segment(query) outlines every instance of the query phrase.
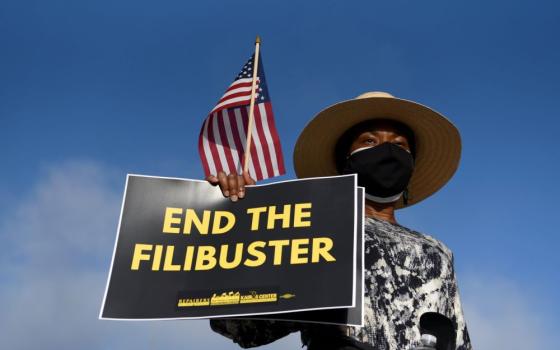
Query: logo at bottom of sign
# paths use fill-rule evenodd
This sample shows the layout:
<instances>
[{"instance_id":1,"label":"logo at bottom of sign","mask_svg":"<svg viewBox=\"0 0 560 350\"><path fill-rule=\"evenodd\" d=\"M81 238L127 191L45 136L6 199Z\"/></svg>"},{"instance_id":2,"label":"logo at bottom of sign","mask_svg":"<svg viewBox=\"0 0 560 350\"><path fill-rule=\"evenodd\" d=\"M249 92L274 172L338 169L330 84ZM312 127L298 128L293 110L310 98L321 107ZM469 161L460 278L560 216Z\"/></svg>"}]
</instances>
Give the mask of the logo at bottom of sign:
<instances>
[{"instance_id":1,"label":"logo at bottom of sign","mask_svg":"<svg viewBox=\"0 0 560 350\"><path fill-rule=\"evenodd\" d=\"M214 307L228 305L253 304L258 303L277 303L281 299L291 299L297 296L292 293L278 293L276 288L253 288L255 289L233 290L214 292L209 291L203 292L182 291L178 293L177 308L179 309L193 307Z\"/></svg>"}]
</instances>

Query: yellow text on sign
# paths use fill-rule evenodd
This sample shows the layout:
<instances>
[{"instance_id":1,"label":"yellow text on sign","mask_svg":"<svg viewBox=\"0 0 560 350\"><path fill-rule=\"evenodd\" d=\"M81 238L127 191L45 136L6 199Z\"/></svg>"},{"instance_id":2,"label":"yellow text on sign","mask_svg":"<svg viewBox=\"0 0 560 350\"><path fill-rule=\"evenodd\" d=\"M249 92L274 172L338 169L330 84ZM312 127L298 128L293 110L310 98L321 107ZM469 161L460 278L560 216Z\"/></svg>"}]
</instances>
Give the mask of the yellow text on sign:
<instances>
[{"instance_id":1,"label":"yellow text on sign","mask_svg":"<svg viewBox=\"0 0 560 350\"><path fill-rule=\"evenodd\" d=\"M282 209L279 209L280 206L268 206L252 208L247 209L247 213L251 215L251 230L255 231L259 230L261 221L261 214L263 214L264 220L262 221L266 222L266 229L274 229L279 221L282 228L288 228L292 227L296 228L303 227L311 227L311 203L298 203L296 204L285 204Z\"/></svg>"},{"instance_id":2,"label":"yellow text on sign","mask_svg":"<svg viewBox=\"0 0 560 350\"><path fill-rule=\"evenodd\" d=\"M197 214L194 209L187 209L171 207L166 207L164 217L162 232L174 234L191 234L195 229L201 234L223 234L228 232L234 227L236 220L235 215L228 211L217 211L203 210L201 214ZM267 230L273 229L279 224L283 229L292 228L311 227L311 203L297 203L295 204L286 204L282 206L267 206L251 208L247 209L247 214L251 215L251 230L256 231L260 229L262 220L266 225Z\"/></svg>"},{"instance_id":3,"label":"yellow text on sign","mask_svg":"<svg viewBox=\"0 0 560 350\"><path fill-rule=\"evenodd\" d=\"M332 239L328 237L317 237L286 240L256 241L249 243L238 243L234 245L223 244L217 247L208 245L196 246L184 246L177 249L172 245L135 244L131 265L131 270L139 270L141 266L148 265L152 271L173 271L210 270L215 268L228 269L234 269L243 265L247 267L258 267L269 261L273 265L280 265L287 264L291 265L327 262L336 262L335 257L331 254L334 245Z\"/></svg>"},{"instance_id":4,"label":"yellow text on sign","mask_svg":"<svg viewBox=\"0 0 560 350\"><path fill-rule=\"evenodd\" d=\"M184 234L190 234L193 230L193 226L201 234L222 234L227 232L232 229L236 221L234 214L228 211L216 211L204 210L202 214L202 218L197 215L194 209L187 209L183 210L182 208L167 207L164 214L163 233L170 233L177 234L181 232Z\"/></svg>"}]
</instances>

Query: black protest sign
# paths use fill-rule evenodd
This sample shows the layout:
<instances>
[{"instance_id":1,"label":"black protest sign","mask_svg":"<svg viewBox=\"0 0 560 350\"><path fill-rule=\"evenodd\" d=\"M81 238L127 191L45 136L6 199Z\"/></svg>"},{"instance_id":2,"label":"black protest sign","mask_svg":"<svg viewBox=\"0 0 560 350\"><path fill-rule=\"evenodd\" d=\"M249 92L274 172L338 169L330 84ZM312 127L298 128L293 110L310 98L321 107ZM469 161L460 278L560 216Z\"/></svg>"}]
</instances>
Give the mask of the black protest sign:
<instances>
[{"instance_id":1,"label":"black protest sign","mask_svg":"<svg viewBox=\"0 0 560 350\"><path fill-rule=\"evenodd\" d=\"M243 318L254 319L279 320L314 323L335 324L344 325L363 326L364 310L363 306L364 300L364 236L364 194L365 192L363 187L358 187L357 198L357 226L358 230L357 241L356 268L355 273L356 287L355 294L356 302L354 307L346 308L340 308L284 313L269 315L248 316Z\"/></svg>"},{"instance_id":2,"label":"black protest sign","mask_svg":"<svg viewBox=\"0 0 560 350\"><path fill-rule=\"evenodd\" d=\"M236 203L224 198L219 189L202 181L129 175L127 182L111 270L100 318L115 319L202 318L223 316L267 314L284 312L355 306L356 230L356 180L355 175L297 180L251 187L247 191L246 198Z\"/></svg>"}]
</instances>

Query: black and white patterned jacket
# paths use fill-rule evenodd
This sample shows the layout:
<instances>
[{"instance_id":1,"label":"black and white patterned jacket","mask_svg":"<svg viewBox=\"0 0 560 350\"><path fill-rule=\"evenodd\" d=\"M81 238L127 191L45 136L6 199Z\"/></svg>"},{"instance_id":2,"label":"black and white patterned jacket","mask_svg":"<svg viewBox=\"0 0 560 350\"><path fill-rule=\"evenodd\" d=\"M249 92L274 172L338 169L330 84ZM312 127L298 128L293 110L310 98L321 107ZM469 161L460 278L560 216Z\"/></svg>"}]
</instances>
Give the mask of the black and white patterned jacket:
<instances>
[{"instance_id":1,"label":"black and white patterned jacket","mask_svg":"<svg viewBox=\"0 0 560 350\"><path fill-rule=\"evenodd\" d=\"M253 347L269 343L295 331L302 331L302 341L306 344L310 338L340 332L346 336L380 350L404 350L420 345L420 331L419 324L420 316L427 312L439 313L451 320L456 331L456 350L471 350L472 348L464 319L453 266L453 256L450 250L441 242L431 237L398 225L368 217L365 222L365 322L363 327L338 327L298 323L278 321L233 320L223 319L210 321L213 330L231 339L243 347Z\"/></svg>"}]
</instances>

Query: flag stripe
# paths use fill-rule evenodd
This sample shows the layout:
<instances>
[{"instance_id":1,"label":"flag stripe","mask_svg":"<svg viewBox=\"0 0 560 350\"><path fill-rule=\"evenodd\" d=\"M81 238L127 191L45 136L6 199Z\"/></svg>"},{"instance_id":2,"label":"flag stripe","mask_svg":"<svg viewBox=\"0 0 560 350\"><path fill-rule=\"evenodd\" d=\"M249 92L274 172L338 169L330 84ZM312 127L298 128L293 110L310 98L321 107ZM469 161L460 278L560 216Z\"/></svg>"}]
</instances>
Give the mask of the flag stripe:
<instances>
[{"instance_id":1,"label":"flag stripe","mask_svg":"<svg viewBox=\"0 0 560 350\"><path fill-rule=\"evenodd\" d=\"M243 79L238 79L236 80L229 86L227 92L235 86L252 86L252 78L241 78Z\"/></svg>"},{"instance_id":2,"label":"flag stripe","mask_svg":"<svg viewBox=\"0 0 560 350\"><path fill-rule=\"evenodd\" d=\"M258 159L259 167L261 170L263 178L269 178L269 172L266 165L266 160L267 158L264 152L264 149L261 142L261 136L259 133L259 128L257 128L257 123L253 119L252 132L252 141L255 145L250 145L250 147L256 150ZM249 113L250 107L247 107L247 113Z\"/></svg>"},{"instance_id":3,"label":"flag stripe","mask_svg":"<svg viewBox=\"0 0 560 350\"><path fill-rule=\"evenodd\" d=\"M245 135L244 130L240 129L238 126L237 114L237 110L228 110L229 122L231 129L232 138L235 145L237 151L239 164L238 166L239 172L240 174L243 168L244 144L244 139L242 135Z\"/></svg>"},{"instance_id":4,"label":"flag stripe","mask_svg":"<svg viewBox=\"0 0 560 350\"><path fill-rule=\"evenodd\" d=\"M233 129L230 116L230 110L223 110L222 113L224 125L224 130L226 134L229 150L231 154L233 161L233 165L232 165L235 170L237 174L241 173L240 162L240 156L239 152L238 143L234 139L233 133L232 131Z\"/></svg>"},{"instance_id":5,"label":"flag stripe","mask_svg":"<svg viewBox=\"0 0 560 350\"><path fill-rule=\"evenodd\" d=\"M278 168L278 164L276 152L274 146L274 141L270 132L268 124L267 112L265 108L265 103L262 103L258 105L259 112L261 121L262 129L267 141L267 148L269 152L270 156L270 163L273 170L274 177L280 175L279 169Z\"/></svg>"},{"instance_id":6,"label":"flag stripe","mask_svg":"<svg viewBox=\"0 0 560 350\"><path fill-rule=\"evenodd\" d=\"M283 155L280 142L273 115L272 106L273 105L269 102L264 103L266 112L268 129L270 129L270 133L273 139L273 143L275 151L279 173L280 175L285 173L285 169L283 159Z\"/></svg>"},{"instance_id":7,"label":"flag stripe","mask_svg":"<svg viewBox=\"0 0 560 350\"><path fill-rule=\"evenodd\" d=\"M242 167L244 167L244 161L246 145L246 123L243 122L243 116L240 108L232 110L234 111L236 123L235 124L239 134L239 140L241 144L242 155L240 159L241 159ZM249 165L248 167L249 173L253 179L257 179L256 171L253 162L249 161Z\"/></svg>"},{"instance_id":8,"label":"flag stripe","mask_svg":"<svg viewBox=\"0 0 560 350\"><path fill-rule=\"evenodd\" d=\"M248 104L250 101L250 95L248 96L243 96L230 99L218 104L212 111L211 113L212 113L221 109L226 108L231 108L236 106L240 106Z\"/></svg>"},{"instance_id":9,"label":"flag stripe","mask_svg":"<svg viewBox=\"0 0 560 350\"><path fill-rule=\"evenodd\" d=\"M231 98L233 98L243 96L249 96L250 98L250 95L252 88L250 85L249 87L237 88L227 92L218 102L219 103L220 103Z\"/></svg>"},{"instance_id":10,"label":"flag stripe","mask_svg":"<svg viewBox=\"0 0 560 350\"><path fill-rule=\"evenodd\" d=\"M260 111L257 104L254 111L254 123L256 131L259 135L260 147L262 151L263 155L263 164L266 168L268 174L270 174L269 177L273 177L274 175L273 168L271 162L271 157L268 146L268 141L265 135L263 128L261 116Z\"/></svg>"},{"instance_id":11,"label":"flag stripe","mask_svg":"<svg viewBox=\"0 0 560 350\"><path fill-rule=\"evenodd\" d=\"M218 122L218 128L221 142L229 170L228 174L236 171L236 166L232 154L231 150L231 146L228 140L225 128L225 120L224 120L227 115L227 110L222 110L217 116L219 121Z\"/></svg>"},{"instance_id":12,"label":"flag stripe","mask_svg":"<svg viewBox=\"0 0 560 350\"><path fill-rule=\"evenodd\" d=\"M222 98L230 95L234 93L244 91L249 91L250 93L252 86L252 79L249 79L249 82L244 82L240 83L236 82L231 85L230 86L227 90L222 97ZM256 86L260 85L259 84L259 81L257 78Z\"/></svg>"},{"instance_id":13,"label":"flag stripe","mask_svg":"<svg viewBox=\"0 0 560 350\"><path fill-rule=\"evenodd\" d=\"M211 137L211 128L210 124L211 122L211 118L209 118L208 120L207 118L206 129L206 133L207 137L206 142L206 153L208 157L209 166L211 171L213 170L212 174L216 174L218 168L222 168L216 164L215 160L218 159L216 150L215 149L215 145L214 147L213 142L209 142L209 140L213 139Z\"/></svg>"},{"instance_id":14,"label":"flag stripe","mask_svg":"<svg viewBox=\"0 0 560 350\"><path fill-rule=\"evenodd\" d=\"M244 82L240 84L232 84L230 87L218 102L218 103L211 112L217 111L224 108L230 108L236 106L244 105L250 103L250 99L252 88L252 78L248 82ZM256 90L258 92L259 80L257 77ZM256 97L258 97L258 93L256 93Z\"/></svg>"},{"instance_id":15,"label":"flag stripe","mask_svg":"<svg viewBox=\"0 0 560 350\"><path fill-rule=\"evenodd\" d=\"M216 146L214 142L214 137L212 131L212 113L207 120L206 129L206 143L208 146L208 151L206 154L209 156L208 161L210 165L210 170L214 170L213 175L216 175L218 170L222 168L220 164L216 164L216 160L220 160Z\"/></svg>"},{"instance_id":16,"label":"flag stripe","mask_svg":"<svg viewBox=\"0 0 560 350\"><path fill-rule=\"evenodd\" d=\"M221 165L221 167L227 175L231 172L229 168L222 142L219 132L218 119L218 115L219 114L215 113L213 114L213 118L212 127L215 141L215 145L218 152L219 158Z\"/></svg>"},{"instance_id":17,"label":"flag stripe","mask_svg":"<svg viewBox=\"0 0 560 350\"><path fill-rule=\"evenodd\" d=\"M262 173L263 168L261 167L257 152L257 148L255 144L250 147L249 161L255 165L254 169L255 171L256 180L265 178L263 172ZM249 107L245 108L241 108L240 110L243 117L242 120L244 124L244 130L248 130L248 111ZM252 136L253 140L252 142L254 143L254 134L252 131ZM247 145L245 143L245 149L247 149Z\"/></svg>"},{"instance_id":18,"label":"flag stripe","mask_svg":"<svg viewBox=\"0 0 560 350\"><path fill-rule=\"evenodd\" d=\"M200 157L201 157L205 174L211 173L212 171L209 166L209 160L206 154L205 142L207 145L207 136L205 133L207 129L207 120L204 121L203 128L202 128L200 133L198 145Z\"/></svg>"},{"instance_id":19,"label":"flag stripe","mask_svg":"<svg viewBox=\"0 0 560 350\"><path fill-rule=\"evenodd\" d=\"M224 102L227 103L231 101L239 102L237 101L243 101L244 98L249 100L248 101L250 102L250 98L251 88L249 88L249 92L237 92L227 97L221 99L218 103L218 105L224 105Z\"/></svg>"}]
</instances>

